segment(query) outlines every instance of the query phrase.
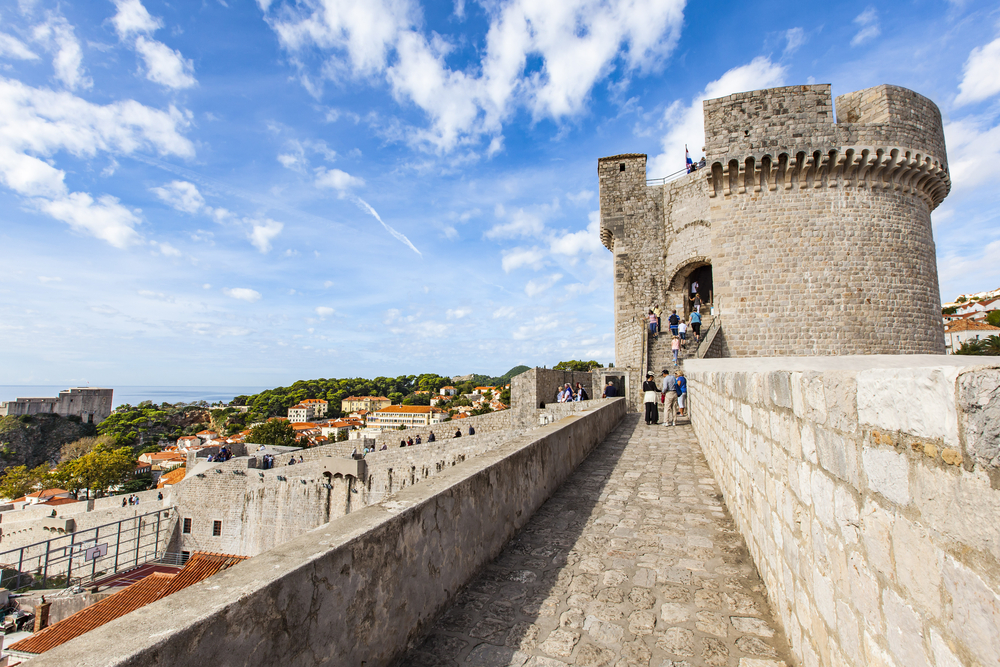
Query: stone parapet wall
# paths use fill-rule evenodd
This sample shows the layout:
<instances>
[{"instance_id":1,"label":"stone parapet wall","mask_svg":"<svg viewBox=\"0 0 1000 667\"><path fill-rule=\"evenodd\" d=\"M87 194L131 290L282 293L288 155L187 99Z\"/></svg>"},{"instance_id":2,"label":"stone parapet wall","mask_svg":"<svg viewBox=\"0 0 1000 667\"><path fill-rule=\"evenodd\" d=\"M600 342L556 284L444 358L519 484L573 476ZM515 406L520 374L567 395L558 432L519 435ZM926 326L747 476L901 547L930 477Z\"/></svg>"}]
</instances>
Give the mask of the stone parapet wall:
<instances>
[{"instance_id":1,"label":"stone parapet wall","mask_svg":"<svg viewBox=\"0 0 1000 667\"><path fill-rule=\"evenodd\" d=\"M402 657L408 646L422 638L436 617L484 565L491 561L552 493L621 420L625 413L625 401L617 400L517 438L495 450L452 467L438 477L400 492L391 501L362 509L103 626L33 659L36 666L71 665L77 667L144 665L308 665L335 664L389 667Z\"/></svg>"},{"instance_id":2,"label":"stone parapet wall","mask_svg":"<svg viewBox=\"0 0 1000 667\"><path fill-rule=\"evenodd\" d=\"M802 665L909 667L997 664L1000 648L1000 456L1000 363L974 357L906 356L688 361L686 365L693 425L738 528L745 538L796 656Z\"/></svg>"},{"instance_id":3,"label":"stone parapet wall","mask_svg":"<svg viewBox=\"0 0 1000 667\"><path fill-rule=\"evenodd\" d=\"M581 383L589 393L591 398L600 397L601 393L600 383L602 378L598 372L586 372L560 371L535 367L514 377L511 382L512 405L511 410L511 426L520 428L537 426L539 410L553 404L557 405L557 391L568 382L575 388L577 383Z\"/></svg>"}]
</instances>

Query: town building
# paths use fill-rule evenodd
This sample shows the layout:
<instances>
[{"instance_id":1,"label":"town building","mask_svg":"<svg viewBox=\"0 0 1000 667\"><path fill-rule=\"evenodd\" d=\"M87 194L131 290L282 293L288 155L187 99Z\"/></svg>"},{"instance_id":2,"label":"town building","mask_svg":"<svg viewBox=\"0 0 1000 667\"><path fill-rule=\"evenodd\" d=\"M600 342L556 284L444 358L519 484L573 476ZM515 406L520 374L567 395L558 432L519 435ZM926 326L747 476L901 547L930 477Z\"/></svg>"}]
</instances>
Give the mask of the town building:
<instances>
[{"instance_id":1,"label":"town building","mask_svg":"<svg viewBox=\"0 0 1000 667\"><path fill-rule=\"evenodd\" d=\"M312 407L313 413L312 417L310 419L325 417L328 412L328 401L321 399L305 399L299 403L307 407L307 408Z\"/></svg>"},{"instance_id":2,"label":"town building","mask_svg":"<svg viewBox=\"0 0 1000 667\"><path fill-rule=\"evenodd\" d=\"M457 394L457 390L454 386L445 386L441 388L439 392L441 396L453 396Z\"/></svg>"},{"instance_id":3,"label":"town building","mask_svg":"<svg viewBox=\"0 0 1000 667\"><path fill-rule=\"evenodd\" d=\"M395 406L390 406L373 412L368 415L367 423L368 427L381 428L393 428L419 426L424 426L439 423L445 419L447 415L443 410L429 406L405 406L401 405Z\"/></svg>"},{"instance_id":4,"label":"town building","mask_svg":"<svg viewBox=\"0 0 1000 667\"><path fill-rule=\"evenodd\" d=\"M964 342L974 340L984 340L992 336L1000 335L1000 328L991 325L966 318L950 322L945 325L945 348L947 354L952 354L960 348Z\"/></svg>"},{"instance_id":5,"label":"town building","mask_svg":"<svg viewBox=\"0 0 1000 667\"><path fill-rule=\"evenodd\" d=\"M80 417L84 423L99 423L111 415L113 403L113 389L90 387L78 387L59 392L59 396L54 398L18 398L13 401L0 402L0 416L14 416L40 414L57 414L65 417L72 416Z\"/></svg>"},{"instance_id":6,"label":"town building","mask_svg":"<svg viewBox=\"0 0 1000 667\"><path fill-rule=\"evenodd\" d=\"M350 413L362 410L369 411L369 412L381 409L391 405L391 400L385 397L364 396L360 397L354 396L343 399L341 410L345 413Z\"/></svg>"}]
</instances>

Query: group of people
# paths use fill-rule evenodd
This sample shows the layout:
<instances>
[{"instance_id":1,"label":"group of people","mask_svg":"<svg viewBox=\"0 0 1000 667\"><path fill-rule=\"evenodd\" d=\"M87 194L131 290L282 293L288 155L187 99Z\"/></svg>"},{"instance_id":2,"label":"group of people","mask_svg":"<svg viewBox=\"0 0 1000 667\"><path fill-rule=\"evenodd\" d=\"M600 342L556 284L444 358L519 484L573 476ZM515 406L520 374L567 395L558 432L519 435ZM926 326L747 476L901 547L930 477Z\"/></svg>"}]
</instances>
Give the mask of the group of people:
<instances>
[{"instance_id":1,"label":"group of people","mask_svg":"<svg viewBox=\"0 0 1000 667\"><path fill-rule=\"evenodd\" d=\"M216 454L208 456L207 461L210 462L224 462L230 460L233 456L232 451L226 447L222 447L220 451Z\"/></svg>"},{"instance_id":2,"label":"group of people","mask_svg":"<svg viewBox=\"0 0 1000 667\"><path fill-rule=\"evenodd\" d=\"M679 316L676 310L672 310L671 315L667 317L670 334L685 343L687 339L687 334L690 329L696 341L700 343L700 329L701 325L700 304L698 310L693 309L687 320ZM662 311L658 305L654 304L652 308L648 309L648 322L650 335L655 339L662 331L660 315Z\"/></svg>"},{"instance_id":3,"label":"group of people","mask_svg":"<svg viewBox=\"0 0 1000 667\"><path fill-rule=\"evenodd\" d=\"M274 467L274 456L270 454L264 454L261 459L261 469L270 469Z\"/></svg>"},{"instance_id":4,"label":"group of people","mask_svg":"<svg viewBox=\"0 0 1000 667\"><path fill-rule=\"evenodd\" d=\"M401 440L400 447L412 446L422 444L422 438L418 433L415 439L411 436L404 440ZM428 438L428 442L432 442L436 440L433 432L430 432Z\"/></svg>"},{"instance_id":5,"label":"group of people","mask_svg":"<svg viewBox=\"0 0 1000 667\"><path fill-rule=\"evenodd\" d=\"M652 373L648 373L642 386L646 425L653 425L659 423L658 402L663 404L665 411L663 425L675 426L677 416L685 416L685 406L687 391L687 382L683 372L672 373L667 369L663 369L661 375L661 384L657 384Z\"/></svg>"},{"instance_id":6,"label":"group of people","mask_svg":"<svg viewBox=\"0 0 1000 667\"><path fill-rule=\"evenodd\" d=\"M590 399L589 395L584 387L578 382L575 389L572 387L571 383L567 383L558 390L556 398L558 403L574 402L585 401Z\"/></svg>"},{"instance_id":7,"label":"group of people","mask_svg":"<svg viewBox=\"0 0 1000 667\"><path fill-rule=\"evenodd\" d=\"M138 496L133 494L126 497L128 498L123 498L122 507L133 505L138 505L140 500ZM160 498L162 501L162 494L160 494Z\"/></svg>"}]
</instances>

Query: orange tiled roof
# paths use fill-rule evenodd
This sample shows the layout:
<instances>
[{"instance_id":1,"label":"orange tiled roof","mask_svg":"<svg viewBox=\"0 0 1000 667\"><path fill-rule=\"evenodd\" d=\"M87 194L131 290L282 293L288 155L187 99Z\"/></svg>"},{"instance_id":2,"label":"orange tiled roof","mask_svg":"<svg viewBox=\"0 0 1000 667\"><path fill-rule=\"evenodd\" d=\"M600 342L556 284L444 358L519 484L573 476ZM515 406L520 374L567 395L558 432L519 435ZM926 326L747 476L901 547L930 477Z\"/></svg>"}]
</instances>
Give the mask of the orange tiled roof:
<instances>
[{"instance_id":1,"label":"orange tiled roof","mask_svg":"<svg viewBox=\"0 0 1000 667\"><path fill-rule=\"evenodd\" d=\"M986 331L991 332L991 335L1000 334L1000 328L996 327L969 319L961 319L945 325L945 329L946 333L954 333L964 331Z\"/></svg>"},{"instance_id":2,"label":"orange tiled roof","mask_svg":"<svg viewBox=\"0 0 1000 667\"><path fill-rule=\"evenodd\" d=\"M10 650L36 654L41 654L126 614L201 581L245 559L244 557L213 553L195 552L180 571L175 574L153 573L120 591L10 646Z\"/></svg>"},{"instance_id":3,"label":"orange tiled roof","mask_svg":"<svg viewBox=\"0 0 1000 667\"><path fill-rule=\"evenodd\" d=\"M181 466L161 476L158 481L157 488L163 488L167 485L173 485L183 480L186 474L186 466Z\"/></svg>"},{"instance_id":4,"label":"orange tiled roof","mask_svg":"<svg viewBox=\"0 0 1000 667\"><path fill-rule=\"evenodd\" d=\"M307 404L327 404L328 402L322 399L306 399L300 402L304 405Z\"/></svg>"},{"instance_id":5,"label":"orange tiled roof","mask_svg":"<svg viewBox=\"0 0 1000 667\"><path fill-rule=\"evenodd\" d=\"M56 488L46 489L28 494L27 493L26 498L48 498L59 495L69 494L69 491Z\"/></svg>"}]
</instances>

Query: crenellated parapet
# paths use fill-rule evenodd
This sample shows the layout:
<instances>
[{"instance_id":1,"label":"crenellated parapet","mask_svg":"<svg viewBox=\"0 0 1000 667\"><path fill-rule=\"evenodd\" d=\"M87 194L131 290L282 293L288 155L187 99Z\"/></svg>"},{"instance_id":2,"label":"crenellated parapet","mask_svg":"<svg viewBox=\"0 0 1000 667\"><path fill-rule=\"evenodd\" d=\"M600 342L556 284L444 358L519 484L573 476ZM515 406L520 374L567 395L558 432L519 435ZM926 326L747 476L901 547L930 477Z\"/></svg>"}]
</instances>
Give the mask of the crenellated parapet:
<instances>
[{"instance_id":1,"label":"crenellated parapet","mask_svg":"<svg viewBox=\"0 0 1000 667\"><path fill-rule=\"evenodd\" d=\"M792 153L784 152L774 155L767 153L750 155L741 160L714 161L705 173L710 197L841 187L890 190L920 196L933 211L950 192L951 183L946 164L935 157L897 147L870 147L854 146L837 149L803 150Z\"/></svg>"}]
</instances>

